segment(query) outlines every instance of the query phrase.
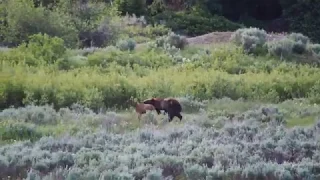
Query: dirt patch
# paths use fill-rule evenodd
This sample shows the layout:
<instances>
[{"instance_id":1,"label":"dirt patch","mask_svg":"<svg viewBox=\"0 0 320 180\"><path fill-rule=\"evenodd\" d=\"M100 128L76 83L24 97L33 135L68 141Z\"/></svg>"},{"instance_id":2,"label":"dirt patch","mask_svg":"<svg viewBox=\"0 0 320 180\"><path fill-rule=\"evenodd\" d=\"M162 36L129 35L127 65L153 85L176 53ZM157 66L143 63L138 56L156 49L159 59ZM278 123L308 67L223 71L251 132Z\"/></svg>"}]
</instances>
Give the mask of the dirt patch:
<instances>
[{"instance_id":1,"label":"dirt patch","mask_svg":"<svg viewBox=\"0 0 320 180\"><path fill-rule=\"evenodd\" d=\"M231 34L232 36L233 32L213 32L211 33L195 37L187 38L187 40L191 45L196 44L204 44L221 43L225 43L230 42ZM267 40L270 41L275 40L279 40L283 38L286 34L268 34Z\"/></svg>"},{"instance_id":2,"label":"dirt patch","mask_svg":"<svg viewBox=\"0 0 320 180\"><path fill-rule=\"evenodd\" d=\"M230 42L231 35L234 33L231 31L228 32L214 32L198 36L194 37L187 38L188 43L191 45L204 45L216 43L226 43ZM269 41L275 40L279 40L285 37L286 34L284 33L271 33L273 34L268 34L267 39ZM142 44L137 44L137 47L140 48L147 45L147 43L140 43Z\"/></svg>"}]
</instances>

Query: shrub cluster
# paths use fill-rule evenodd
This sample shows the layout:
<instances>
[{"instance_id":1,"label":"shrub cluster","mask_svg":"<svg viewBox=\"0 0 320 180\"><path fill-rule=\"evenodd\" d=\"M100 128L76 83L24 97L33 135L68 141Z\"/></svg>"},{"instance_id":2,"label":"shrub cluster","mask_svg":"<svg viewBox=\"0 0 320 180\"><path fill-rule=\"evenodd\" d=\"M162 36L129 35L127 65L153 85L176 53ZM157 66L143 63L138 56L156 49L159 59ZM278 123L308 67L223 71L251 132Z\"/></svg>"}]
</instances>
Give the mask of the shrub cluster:
<instances>
[{"instance_id":1,"label":"shrub cluster","mask_svg":"<svg viewBox=\"0 0 320 180\"><path fill-rule=\"evenodd\" d=\"M0 6L1 11L0 16L0 26L1 38L0 36L1 45L11 46L17 46L26 41L32 35L40 33L49 35L51 37L58 37L63 39L65 46L73 48L78 47L82 48L87 47L104 47L108 45L115 45L118 40L128 37L136 40L144 42L169 32L168 28L162 25L155 26L147 25L143 15L138 18L134 15L133 17L126 16L120 17L117 12L121 7L115 6L110 6L110 4L105 2L80 2L67 1L53 2L47 6L43 3L36 5L33 1L25 0L19 0L17 1L4 1ZM118 5L120 2L116 2Z\"/></svg>"},{"instance_id":2,"label":"shrub cluster","mask_svg":"<svg viewBox=\"0 0 320 180\"><path fill-rule=\"evenodd\" d=\"M246 53L262 54L267 51L271 55L276 56L282 58L292 58L293 55L298 55L307 54L309 50L313 55L317 59L318 59L317 55L316 50L317 45L310 44L310 39L306 36L300 33L292 33L281 38L270 41L268 41L268 35L265 31L258 28L242 28L235 31L232 35L231 40L237 45L243 48Z\"/></svg>"},{"instance_id":3,"label":"shrub cluster","mask_svg":"<svg viewBox=\"0 0 320 180\"><path fill-rule=\"evenodd\" d=\"M288 38L292 40L293 42L293 44L292 51L297 54L303 54L306 50L307 46L309 42L309 38L300 33L293 33L289 34Z\"/></svg>"},{"instance_id":4,"label":"shrub cluster","mask_svg":"<svg viewBox=\"0 0 320 180\"><path fill-rule=\"evenodd\" d=\"M175 12L165 11L165 12L157 14L151 18L155 22L159 22L163 21L165 25L174 31L174 32L188 36L196 36L201 35L215 31L233 31L239 28L243 27L242 25L232 22L224 17L216 15L210 16L204 16L191 12Z\"/></svg>"},{"instance_id":5,"label":"shrub cluster","mask_svg":"<svg viewBox=\"0 0 320 180\"><path fill-rule=\"evenodd\" d=\"M291 33L286 37L280 40L273 41L268 44L268 50L270 54L281 57L289 57L293 54L302 54L306 53L307 47L309 43L309 38L300 33Z\"/></svg>"},{"instance_id":6,"label":"shrub cluster","mask_svg":"<svg viewBox=\"0 0 320 180\"><path fill-rule=\"evenodd\" d=\"M126 40L121 40L117 43L117 47L122 51L129 51L127 50L132 51L135 49L136 43L134 40L130 39Z\"/></svg>"},{"instance_id":7,"label":"shrub cluster","mask_svg":"<svg viewBox=\"0 0 320 180\"><path fill-rule=\"evenodd\" d=\"M308 48L313 54L314 55L318 57L320 57L320 44L310 44L308 47Z\"/></svg>"},{"instance_id":8,"label":"shrub cluster","mask_svg":"<svg viewBox=\"0 0 320 180\"><path fill-rule=\"evenodd\" d=\"M195 67L190 66L182 67L170 67L154 69L145 69L137 67L136 71L130 68L117 65L110 66L102 69L98 67L85 67L80 70L76 69L65 72L62 71L58 74L49 67L40 69L29 67L17 66L14 68L5 65L2 73L5 78L1 80L0 100L2 108L6 108L12 105L19 106L34 103L37 105L42 105L47 103L52 104L57 108L68 106L74 103L79 103L87 106L97 111L102 107L128 107L127 101L131 96L143 99L152 96L181 96L190 95L197 98L202 99L229 97L233 99L243 98L247 99L266 100L276 102L292 98L309 97L315 98L319 96L315 90L319 88L319 75L316 68L280 66L269 73L267 72L254 73L250 72L237 76L218 70L205 67ZM222 60L221 57L217 57L217 63ZM92 57L88 56L89 62Z\"/></svg>"},{"instance_id":9,"label":"shrub cluster","mask_svg":"<svg viewBox=\"0 0 320 180\"><path fill-rule=\"evenodd\" d=\"M271 54L282 58L283 57L287 57L291 55L292 55L293 51L293 45L294 47L293 41L287 38L285 38L278 41L275 41L268 43L268 52Z\"/></svg>"},{"instance_id":10,"label":"shrub cluster","mask_svg":"<svg viewBox=\"0 0 320 180\"><path fill-rule=\"evenodd\" d=\"M156 24L152 25L151 24L147 24L145 17L143 16L138 17L134 14L131 16L127 14L127 15L120 19L121 25L122 32L123 30L123 35L121 36L134 39L137 43L144 43L155 39L158 37L166 35L170 32L169 28L163 25Z\"/></svg>"},{"instance_id":11,"label":"shrub cluster","mask_svg":"<svg viewBox=\"0 0 320 180\"><path fill-rule=\"evenodd\" d=\"M171 32L164 36L160 37L156 39L155 43L152 43L150 44L156 47L166 48L167 47L173 47L181 49L184 49L188 44L188 42L185 36L178 35L172 32Z\"/></svg>"},{"instance_id":12,"label":"shrub cluster","mask_svg":"<svg viewBox=\"0 0 320 180\"><path fill-rule=\"evenodd\" d=\"M252 53L257 49L262 48L262 46L266 43L267 39L267 33L263 30L261 30L257 28L241 28L234 32L231 37L231 40L236 44L243 47L244 51L248 53Z\"/></svg>"},{"instance_id":13,"label":"shrub cluster","mask_svg":"<svg viewBox=\"0 0 320 180\"><path fill-rule=\"evenodd\" d=\"M29 105L25 107L15 108L9 108L0 112L0 143L10 143L22 140L37 140L44 136L53 135L51 136L73 135L79 132L87 131L88 132L92 132L98 129L104 129L110 132L120 132L127 129L136 127L129 120L133 120L132 116L125 116L122 114L118 114L112 111L101 110L99 113L95 113L90 109L78 104L74 104L67 108L61 108L57 111L51 106L46 105L44 106L39 106Z\"/></svg>"},{"instance_id":14,"label":"shrub cluster","mask_svg":"<svg viewBox=\"0 0 320 180\"><path fill-rule=\"evenodd\" d=\"M33 143L26 141L0 147L1 171L1 178L9 176L13 178L25 178L29 179L42 177L46 179L62 179L79 178L86 179L90 178L95 179L103 178L108 179L161 179L165 178L206 179L254 179L258 178L279 179L301 179L305 178L314 179L319 178L320 174L317 170L319 166L319 148L316 141L319 137L319 121L309 127L297 127L290 129L286 128L282 117L283 111L279 111L276 107L262 107L264 108L249 111L240 116L233 116L232 121L225 121L220 129L200 126L193 124L187 124L177 127L171 125L160 129L153 126L149 126L135 131L118 134L111 133L104 130L89 134L85 131L81 131L73 137L65 136L57 138L51 137L44 137ZM260 121L267 118L266 122Z\"/></svg>"},{"instance_id":15,"label":"shrub cluster","mask_svg":"<svg viewBox=\"0 0 320 180\"><path fill-rule=\"evenodd\" d=\"M110 107L127 107L126 101L132 96L139 98L147 98L151 96L191 96L202 100L216 98L229 97L233 99L244 98L244 99L265 100L276 102L288 99L306 97L312 98L317 102L320 95L316 92L319 87L319 76L316 68L303 65L298 66L292 63L282 63L274 59L256 58L242 53L241 48L229 45L220 47L216 46L209 51L186 46L181 50L174 46L182 47L185 41L184 37L173 34L157 41L156 46L164 45L159 48L144 49L137 51L123 51L113 46L105 48L88 48L80 50L66 50L60 38L50 38L45 35L37 35L32 38L29 46L3 52L0 57L2 61L1 77L0 100L1 109L13 106L18 107L33 103L37 105L52 104L57 108L68 106L74 103L85 105L97 111L101 108ZM24 65L33 65L37 67L29 67ZM40 45L45 44L46 49ZM14 61L16 65L10 63Z\"/></svg>"}]
</instances>

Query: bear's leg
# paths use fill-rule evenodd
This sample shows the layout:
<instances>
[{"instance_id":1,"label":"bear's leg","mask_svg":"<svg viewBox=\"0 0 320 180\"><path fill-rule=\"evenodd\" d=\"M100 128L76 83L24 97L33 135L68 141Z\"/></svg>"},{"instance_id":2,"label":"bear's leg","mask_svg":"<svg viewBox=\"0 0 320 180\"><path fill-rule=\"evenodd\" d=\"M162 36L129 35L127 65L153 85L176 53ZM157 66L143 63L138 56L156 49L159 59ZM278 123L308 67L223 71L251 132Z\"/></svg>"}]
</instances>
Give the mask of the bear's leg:
<instances>
[{"instance_id":1,"label":"bear's leg","mask_svg":"<svg viewBox=\"0 0 320 180\"><path fill-rule=\"evenodd\" d=\"M160 110L156 108L156 110L158 114L159 116L161 112Z\"/></svg>"},{"instance_id":2,"label":"bear's leg","mask_svg":"<svg viewBox=\"0 0 320 180\"><path fill-rule=\"evenodd\" d=\"M180 120L181 122L182 118L182 115L180 113L176 115Z\"/></svg>"},{"instance_id":3,"label":"bear's leg","mask_svg":"<svg viewBox=\"0 0 320 180\"><path fill-rule=\"evenodd\" d=\"M168 113L169 121L170 122L171 122L175 115L173 114Z\"/></svg>"}]
</instances>

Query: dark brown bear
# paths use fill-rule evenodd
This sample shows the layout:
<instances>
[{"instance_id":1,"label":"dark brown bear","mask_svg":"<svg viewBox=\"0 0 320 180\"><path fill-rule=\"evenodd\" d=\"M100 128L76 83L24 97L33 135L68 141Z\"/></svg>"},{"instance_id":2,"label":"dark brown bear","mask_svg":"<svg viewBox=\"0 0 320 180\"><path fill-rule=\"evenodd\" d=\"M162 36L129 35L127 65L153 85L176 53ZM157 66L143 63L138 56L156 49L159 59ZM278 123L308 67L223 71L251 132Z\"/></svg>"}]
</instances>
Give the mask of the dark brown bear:
<instances>
[{"instance_id":1,"label":"dark brown bear","mask_svg":"<svg viewBox=\"0 0 320 180\"><path fill-rule=\"evenodd\" d=\"M175 116L179 118L181 122L182 118L182 116L181 114L182 108L180 104L176 99L172 98L151 98L153 99L148 99L143 102L145 104L150 104L154 106L158 114L160 114L160 110L164 110L167 114L168 112L169 122L173 121L172 120Z\"/></svg>"}]
</instances>

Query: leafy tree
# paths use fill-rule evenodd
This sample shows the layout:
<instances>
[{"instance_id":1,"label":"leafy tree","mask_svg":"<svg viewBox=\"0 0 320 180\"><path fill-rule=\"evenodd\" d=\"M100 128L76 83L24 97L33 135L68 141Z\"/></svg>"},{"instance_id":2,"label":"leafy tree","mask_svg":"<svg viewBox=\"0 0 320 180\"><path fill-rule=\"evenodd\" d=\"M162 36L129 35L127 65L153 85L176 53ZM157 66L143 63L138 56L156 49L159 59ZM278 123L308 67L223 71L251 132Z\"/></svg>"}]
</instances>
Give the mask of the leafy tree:
<instances>
[{"instance_id":1,"label":"leafy tree","mask_svg":"<svg viewBox=\"0 0 320 180\"><path fill-rule=\"evenodd\" d=\"M320 17L320 5L318 1L314 0L305 1L297 0L280 0L281 3L284 8L284 16L289 22L291 31L293 31L301 33L311 38L311 40L319 42L320 40L320 19L315 17Z\"/></svg>"},{"instance_id":2,"label":"leafy tree","mask_svg":"<svg viewBox=\"0 0 320 180\"><path fill-rule=\"evenodd\" d=\"M15 46L20 44L22 42L27 40L29 36L35 34L40 33L45 33L51 36L56 36L60 37L65 40L66 44L70 46L76 42L76 32L69 23L70 19L69 17L56 11L51 11L42 6L35 9L33 2L26 0L18 0L14 1L9 1L4 4L6 7L6 11L3 18L7 25L1 27L5 35L4 40L6 44Z\"/></svg>"},{"instance_id":3,"label":"leafy tree","mask_svg":"<svg viewBox=\"0 0 320 180\"><path fill-rule=\"evenodd\" d=\"M121 13L123 15L125 15L127 13L131 15L134 14L138 16L145 15L147 6L146 5L146 1L144 0L115 0L115 3L118 9Z\"/></svg>"}]
</instances>

